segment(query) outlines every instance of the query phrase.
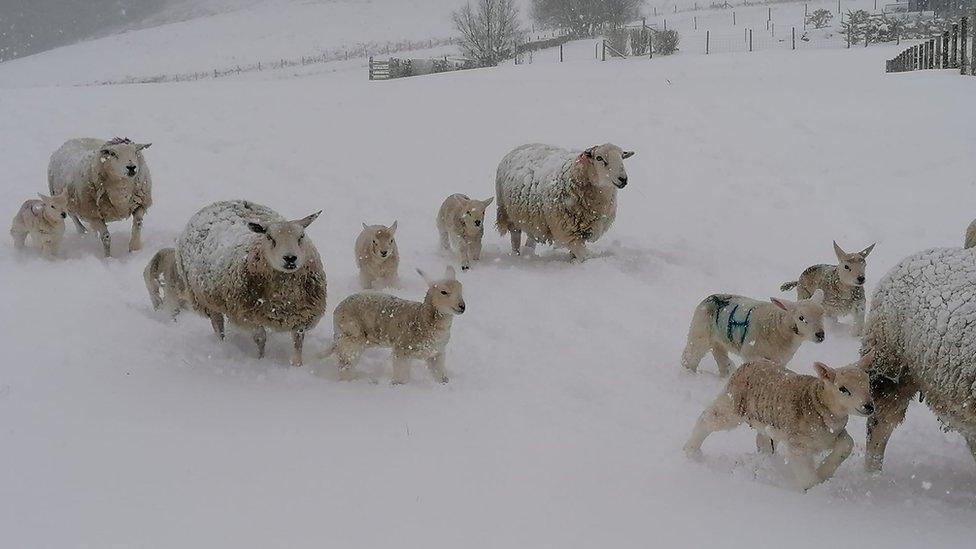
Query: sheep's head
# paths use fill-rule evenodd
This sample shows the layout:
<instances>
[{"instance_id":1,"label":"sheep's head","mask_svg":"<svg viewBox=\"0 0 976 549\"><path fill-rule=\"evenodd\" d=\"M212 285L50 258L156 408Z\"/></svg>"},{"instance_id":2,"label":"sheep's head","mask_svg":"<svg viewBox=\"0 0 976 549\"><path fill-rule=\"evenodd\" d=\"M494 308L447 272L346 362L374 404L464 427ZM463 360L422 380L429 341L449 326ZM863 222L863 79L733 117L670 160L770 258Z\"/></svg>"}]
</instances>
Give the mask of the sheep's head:
<instances>
[{"instance_id":1,"label":"sheep's head","mask_svg":"<svg viewBox=\"0 0 976 549\"><path fill-rule=\"evenodd\" d=\"M823 342L825 338L823 323L824 310L822 305L824 297L824 292L818 288L809 299L804 299L796 302L775 298L769 298L773 304L787 313L786 319L791 325L792 331L804 339L817 343Z\"/></svg>"},{"instance_id":2,"label":"sheep's head","mask_svg":"<svg viewBox=\"0 0 976 549\"><path fill-rule=\"evenodd\" d=\"M152 143L146 144L135 143L125 138L116 138L105 143L99 151L99 159L101 163L103 172L111 179L135 178L138 174L140 169L140 151L150 147Z\"/></svg>"},{"instance_id":3,"label":"sheep's head","mask_svg":"<svg viewBox=\"0 0 976 549\"><path fill-rule=\"evenodd\" d=\"M368 251L372 257L380 259L385 259L396 254L397 249L394 235L397 228L398 222L394 221L392 225L388 227L381 225L377 225L369 226L363 223L363 230L371 234Z\"/></svg>"},{"instance_id":4,"label":"sheep's head","mask_svg":"<svg viewBox=\"0 0 976 549\"><path fill-rule=\"evenodd\" d=\"M632 151L623 151L618 145L608 144L595 146L585 150L582 155L583 160L588 163L591 173L592 183L597 186L604 187L614 186L621 189L628 184L628 176L622 161L636 154Z\"/></svg>"},{"instance_id":5,"label":"sheep's head","mask_svg":"<svg viewBox=\"0 0 976 549\"><path fill-rule=\"evenodd\" d=\"M304 265L313 248L311 243L305 238L305 229L322 213L320 211L298 220L265 223L249 222L248 226L252 232L262 235L261 250L264 258L271 267L280 272L291 273L300 270Z\"/></svg>"},{"instance_id":6,"label":"sheep's head","mask_svg":"<svg viewBox=\"0 0 976 549\"><path fill-rule=\"evenodd\" d=\"M463 205L460 215L460 219L466 235L478 237L482 236L484 232L484 220L486 208L494 201L493 197L482 201L471 199L467 200Z\"/></svg>"},{"instance_id":7,"label":"sheep's head","mask_svg":"<svg viewBox=\"0 0 976 549\"><path fill-rule=\"evenodd\" d=\"M838 369L831 368L825 364L818 362L813 364L818 377L824 381L825 388L829 393L827 398L831 399L836 405L849 413L854 413L861 416L871 416L874 412L874 405L871 394L868 372L872 367L874 355L873 350L867 353L856 362Z\"/></svg>"},{"instance_id":8,"label":"sheep's head","mask_svg":"<svg viewBox=\"0 0 976 549\"><path fill-rule=\"evenodd\" d=\"M427 299L439 313L451 315L459 315L465 312L466 307L462 293L462 285L456 278L456 272L453 266L447 266L444 278L440 280L431 279L424 272L419 269L417 271L428 285Z\"/></svg>"},{"instance_id":9,"label":"sheep's head","mask_svg":"<svg viewBox=\"0 0 976 549\"><path fill-rule=\"evenodd\" d=\"M865 281L866 259L873 249L875 245L874 243L862 251L853 253L846 253L834 240L833 244L834 250L838 260L838 267L837 272L842 283L849 286L858 286L863 285Z\"/></svg>"},{"instance_id":10,"label":"sheep's head","mask_svg":"<svg viewBox=\"0 0 976 549\"><path fill-rule=\"evenodd\" d=\"M67 187L58 194L53 197L38 193L38 196L43 203L43 215L48 221L55 222L62 220L67 217L67 206L68 202Z\"/></svg>"}]
</instances>

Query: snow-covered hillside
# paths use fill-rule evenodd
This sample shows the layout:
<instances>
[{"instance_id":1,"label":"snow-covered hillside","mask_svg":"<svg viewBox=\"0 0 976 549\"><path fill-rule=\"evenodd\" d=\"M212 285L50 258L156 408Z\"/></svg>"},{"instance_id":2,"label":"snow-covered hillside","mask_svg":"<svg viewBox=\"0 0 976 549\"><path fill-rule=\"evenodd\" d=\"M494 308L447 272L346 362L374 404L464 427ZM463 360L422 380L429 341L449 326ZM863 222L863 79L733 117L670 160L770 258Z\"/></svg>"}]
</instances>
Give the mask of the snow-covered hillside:
<instances>
[{"instance_id":1,"label":"snow-covered hillside","mask_svg":"<svg viewBox=\"0 0 976 549\"><path fill-rule=\"evenodd\" d=\"M356 67L333 73L283 73L161 85L19 88L106 61L85 44L0 66L1 189L11 216L22 201L45 189L47 158L67 137L123 135L153 144L146 154L153 172L155 202L146 219L143 252L124 253L128 224L113 224L117 258L100 260L97 238L67 233L62 261L45 262L34 249L18 254L9 239L0 248L3 308L0 317L0 464L0 538L4 547L555 547L746 546L972 547L976 491L973 460L959 435L943 432L925 405L915 402L891 441L882 476L863 473L864 420L850 420L856 450L831 481L803 495L791 491L784 459L758 457L748 429L715 435L704 444L704 462L688 461L679 451L698 414L723 386L709 357L695 376L677 364L692 310L701 297L718 290L767 297L809 264L832 260L831 239L852 250L879 242L868 263L869 288L902 257L929 246L958 244L975 212L968 197L976 185L974 80L939 71L884 75L881 68L895 48L741 54L513 66L373 83ZM510 257L507 241L488 231L483 262L461 275L468 312L456 319L448 352L449 385L436 384L418 364L411 385L391 388L388 352L367 352L359 381L339 383L333 364L312 358L331 338L331 309L357 286L352 246L362 223L398 223L403 286L396 294L419 299L425 287L413 268L440 269L452 259L438 253L434 216L443 197L455 192L491 197L495 165L509 149L534 140L578 148L610 140L634 151L615 226L593 248L600 256L577 266L558 250L528 260ZM192 214L213 201L231 198L258 200L293 218L324 209L308 232L323 256L329 278L329 314L306 340L306 368L288 368L289 337L271 336L266 360L256 360L249 335L235 330L220 344L205 319L186 311L175 325L150 308L141 271L157 247L169 246ZM160 30L158 40L128 44L166 69L189 70L199 61L185 44L222 39L236 24L217 15L185 41ZM821 345L803 344L792 366L809 373L814 359L837 365L854 360L859 343L835 328ZM267 48L305 48L299 24L312 16L300 10L280 24L296 24L295 44L266 42ZM367 31L335 22L322 36L353 40ZM386 22L376 37L395 35L436 31Z\"/></svg>"}]
</instances>

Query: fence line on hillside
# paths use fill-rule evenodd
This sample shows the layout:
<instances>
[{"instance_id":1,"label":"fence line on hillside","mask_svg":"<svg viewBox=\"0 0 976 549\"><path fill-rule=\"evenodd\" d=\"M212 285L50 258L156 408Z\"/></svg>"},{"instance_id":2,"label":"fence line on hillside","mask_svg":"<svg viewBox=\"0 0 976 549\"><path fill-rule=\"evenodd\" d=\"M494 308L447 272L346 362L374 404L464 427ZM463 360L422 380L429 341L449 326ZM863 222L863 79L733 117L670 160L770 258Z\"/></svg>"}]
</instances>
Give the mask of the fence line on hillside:
<instances>
[{"instance_id":1,"label":"fence line on hillside","mask_svg":"<svg viewBox=\"0 0 976 549\"><path fill-rule=\"evenodd\" d=\"M950 23L948 28L939 35L934 36L908 48L895 57L886 61L886 73L933 69L958 69L962 75L976 75L976 29L970 28L971 19L967 16L962 16L958 23ZM973 51L967 52L967 41L971 46ZM969 36L972 30L974 35Z\"/></svg>"}]
</instances>

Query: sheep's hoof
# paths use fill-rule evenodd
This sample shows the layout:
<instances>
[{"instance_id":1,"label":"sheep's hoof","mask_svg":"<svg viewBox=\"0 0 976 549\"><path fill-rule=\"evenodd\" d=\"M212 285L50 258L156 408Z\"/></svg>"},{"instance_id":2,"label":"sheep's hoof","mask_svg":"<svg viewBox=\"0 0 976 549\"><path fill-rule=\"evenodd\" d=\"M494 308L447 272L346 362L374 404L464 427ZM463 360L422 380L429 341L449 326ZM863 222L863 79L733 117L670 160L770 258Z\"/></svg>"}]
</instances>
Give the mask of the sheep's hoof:
<instances>
[{"instance_id":1,"label":"sheep's hoof","mask_svg":"<svg viewBox=\"0 0 976 549\"><path fill-rule=\"evenodd\" d=\"M438 381L440 382L438 383L447 384L449 381L449 377L445 375L446 376L441 376Z\"/></svg>"},{"instance_id":2,"label":"sheep's hoof","mask_svg":"<svg viewBox=\"0 0 976 549\"><path fill-rule=\"evenodd\" d=\"M395 378L391 380L391 385L397 386L404 385L408 382L405 380L397 379Z\"/></svg>"},{"instance_id":3,"label":"sheep's hoof","mask_svg":"<svg viewBox=\"0 0 976 549\"><path fill-rule=\"evenodd\" d=\"M130 253L141 250L142 246L141 247L141 243L130 243L128 249Z\"/></svg>"},{"instance_id":4,"label":"sheep's hoof","mask_svg":"<svg viewBox=\"0 0 976 549\"><path fill-rule=\"evenodd\" d=\"M470 266L468 265L462 265L461 268L462 271L466 271L470 269Z\"/></svg>"}]
</instances>

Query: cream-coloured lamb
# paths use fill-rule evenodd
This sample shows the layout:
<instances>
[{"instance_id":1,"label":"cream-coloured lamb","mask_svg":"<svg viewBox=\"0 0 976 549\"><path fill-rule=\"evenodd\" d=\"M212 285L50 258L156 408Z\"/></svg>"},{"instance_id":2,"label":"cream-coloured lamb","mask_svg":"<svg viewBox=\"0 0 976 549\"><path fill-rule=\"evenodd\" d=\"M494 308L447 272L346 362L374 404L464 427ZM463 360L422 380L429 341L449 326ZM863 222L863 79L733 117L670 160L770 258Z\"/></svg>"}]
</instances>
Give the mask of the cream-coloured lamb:
<instances>
[{"instance_id":1,"label":"cream-coloured lamb","mask_svg":"<svg viewBox=\"0 0 976 549\"><path fill-rule=\"evenodd\" d=\"M398 282L399 253L395 238L395 234L398 224L395 220L391 226L362 224L363 228L356 241L355 246L356 261L358 266L360 283L363 289L371 289L396 286Z\"/></svg>"},{"instance_id":2,"label":"cream-coloured lamb","mask_svg":"<svg viewBox=\"0 0 976 549\"><path fill-rule=\"evenodd\" d=\"M453 242L457 247L460 258L461 269L466 270L470 268L471 261L478 261L481 257L485 210L494 201L494 197L483 200L474 200L463 194L457 193L449 196L442 204L437 215L436 222L440 237L440 242L443 249L450 251Z\"/></svg>"},{"instance_id":3,"label":"cream-coloured lamb","mask_svg":"<svg viewBox=\"0 0 976 549\"><path fill-rule=\"evenodd\" d=\"M16 214L11 225L10 233L13 238L16 248L20 249L24 248L28 234L34 243L40 246L42 254L47 258L51 258L57 255L65 230L65 225L64 221L67 216L67 194L63 189L62 192L52 197L38 193L39 199L33 199L25 201Z\"/></svg>"}]
</instances>

